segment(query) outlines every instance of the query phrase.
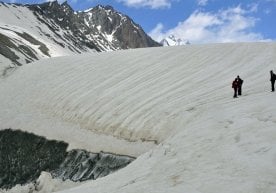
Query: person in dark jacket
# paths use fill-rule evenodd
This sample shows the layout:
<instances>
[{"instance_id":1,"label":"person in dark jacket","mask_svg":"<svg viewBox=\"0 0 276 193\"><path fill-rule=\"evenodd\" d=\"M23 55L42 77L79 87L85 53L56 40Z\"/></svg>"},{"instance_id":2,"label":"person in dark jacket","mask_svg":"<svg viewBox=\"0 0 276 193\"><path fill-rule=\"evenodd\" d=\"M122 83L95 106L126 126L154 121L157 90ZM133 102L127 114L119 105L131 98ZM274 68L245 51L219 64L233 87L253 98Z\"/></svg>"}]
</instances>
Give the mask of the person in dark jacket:
<instances>
[{"instance_id":1,"label":"person in dark jacket","mask_svg":"<svg viewBox=\"0 0 276 193\"><path fill-rule=\"evenodd\" d=\"M238 74L237 78L238 84L238 95L242 95L242 87L243 81L239 76Z\"/></svg>"},{"instance_id":2,"label":"person in dark jacket","mask_svg":"<svg viewBox=\"0 0 276 193\"><path fill-rule=\"evenodd\" d=\"M271 83L271 92L274 92L275 90L274 83L275 85L276 76L271 69L270 73L271 77L270 79Z\"/></svg>"},{"instance_id":3,"label":"person in dark jacket","mask_svg":"<svg viewBox=\"0 0 276 193\"><path fill-rule=\"evenodd\" d=\"M234 96L232 97L237 98L237 93L238 87L239 85L238 84L238 80L236 77L235 79L232 83L232 87L234 90Z\"/></svg>"}]
</instances>

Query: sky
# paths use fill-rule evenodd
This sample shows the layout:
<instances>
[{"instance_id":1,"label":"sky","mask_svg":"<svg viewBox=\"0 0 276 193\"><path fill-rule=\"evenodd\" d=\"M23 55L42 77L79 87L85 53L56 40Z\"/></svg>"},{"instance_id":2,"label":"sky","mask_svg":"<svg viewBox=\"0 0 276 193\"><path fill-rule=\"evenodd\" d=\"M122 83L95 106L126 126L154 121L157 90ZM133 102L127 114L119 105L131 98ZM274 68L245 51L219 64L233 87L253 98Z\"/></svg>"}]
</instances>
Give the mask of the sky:
<instances>
[{"instance_id":1,"label":"sky","mask_svg":"<svg viewBox=\"0 0 276 193\"><path fill-rule=\"evenodd\" d=\"M274 18L276 18L276 0L67 0L73 9L79 11L88 9L99 4L104 5L111 5L117 10L127 15L143 28L145 32L151 36L154 40L159 41L166 37L173 35L177 38L183 39L195 44L208 43L240 42L263 41L276 41L276 28ZM13 3L29 4L46 2L51 0L4 0L4 2ZM65 0L59 0L60 3Z\"/></svg>"}]
</instances>

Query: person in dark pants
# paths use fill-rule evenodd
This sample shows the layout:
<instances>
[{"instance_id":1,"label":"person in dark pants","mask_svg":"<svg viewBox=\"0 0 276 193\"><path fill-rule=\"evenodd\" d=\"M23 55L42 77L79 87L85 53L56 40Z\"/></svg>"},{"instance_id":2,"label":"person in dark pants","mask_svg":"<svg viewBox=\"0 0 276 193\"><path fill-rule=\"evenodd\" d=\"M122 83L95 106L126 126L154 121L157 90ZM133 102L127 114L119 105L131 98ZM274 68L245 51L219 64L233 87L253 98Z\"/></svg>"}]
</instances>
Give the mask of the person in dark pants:
<instances>
[{"instance_id":1,"label":"person in dark pants","mask_svg":"<svg viewBox=\"0 0 276 193\"><path fill-rule=\"evenodd\" d=\"M238 74L237 78L238 84L238 95L242 95L242 87L243 81L239 76Z\"/></svg>"},{"instance_id":2,"label":"person in dark pants","mask_svg":"<svg viewBox=\"0 0 276 193\"><path fill-rule=\"evenodd\" d=\"M274 83L275 85L276 76L271 69L270 73L271 77L270 79L271 83L271 92L274 92L275 90Z\"/></svg>"},{"instance_id":3,"label":"person in dark pants","mask_svg":"<svg viewBox=\"0 0 276 193\"><path fill-rule=\"evenodd\" d=\"M234 90L234 96L232 97L237 98L238 82L238 80L236 77L235 79L232 83L232 87Z\"/></svg>"}]
</instances>

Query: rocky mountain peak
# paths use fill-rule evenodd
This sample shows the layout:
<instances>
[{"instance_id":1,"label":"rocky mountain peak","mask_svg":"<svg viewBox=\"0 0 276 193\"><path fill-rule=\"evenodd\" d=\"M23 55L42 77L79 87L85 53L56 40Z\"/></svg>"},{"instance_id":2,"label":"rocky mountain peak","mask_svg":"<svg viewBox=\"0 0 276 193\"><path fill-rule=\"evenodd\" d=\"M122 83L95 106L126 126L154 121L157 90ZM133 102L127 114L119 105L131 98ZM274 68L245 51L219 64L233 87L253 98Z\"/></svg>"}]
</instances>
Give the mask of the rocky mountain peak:
<instances>
[{"instance_id":1,"label":"rocky mountain peak","mask_svg":"<svg viewBox=\"0 0 276 193\"><path fill-rule=\"evenodd\" d=\"M52 8L60 6L60 5L57 0L53 1L50 1L40 4L41 7L45 7Z\"/></svg>"},{"instance_id":2,"label":"rocky mountain peak","mask_svg":"<svg viewBox=\"0 0 276 193\"><path fill-rule=\"evenodd\" d=\"M66 11L74 12L74 11L70 5L69 5L67 1L63 2L61 5L64 9Z\"/></svg>"},{"instance_id":3,"label":"rocky mountain peak","mask_svg":"<svg viewBox=\"0 0 276 193\"><path fill-rule=\"evenodd\" d=\"M28 6L33 10L38 11L34 8L37 8L43 10L44 14L51 14L55 15L64 13L73 12L74 12L70 5L69 5L67 1L63 2L65 3L59 4L59 2L57 1L50 1L52 2L47 2L40 4L36 4Z\"/></svg>"},{"instance_id":4,"label":"rocky mountain peak","mask_svg":"<svg viewBox=\"0 0 276 193\"><path fill-rule=\"evenodd\" d=\"M102 5L100 4L96 6L95 5L95 9L108 10L115 11L113 7L109 5Z\"/></svg>"},{"instance_id":5,"label":"rocky mountain peak","mask_svg":"<svg viewBox=\"0 0 276 193\"><path fill-rule=\"evenodd\" d=\"M30 62L42 57L50 57L56 53L51 51L52 46L58 46L54 49L59 51L59 53L79 53L95 51L107 51L123 49L160 46L160 44L151 39L143 30L142 27L137 24L128 16L115 10L112 6L97 5L97 6L88 10L75 12L67 1L60 3L57 0L40 4L25 5L3 4L0 9L10 14L10 18L14 18L14 20L8 22L12 25L17 26L18 20L26 22L26 30L20 26L14 31L16 39L10 35L10 31L14 30L0 24L5 31L1 38L6 41L2 52L0 48L0 54L9 58L13 64L20 65L25 62L19 61L19 55L23 55L23 61ZM10 44L15 41L19 44L11 46L17 48L18 58L14 56L13 52L10 48ZM39 57L35 50L38 44L42 50ZM25 7L29 9L26 13L21 11L20 8ZM1 23L6 23L5 18L0 18ZM20 45L23 42L29 42L29 44ZM27 47L29 52L26 53Z\"/></svg>"},{"instance_id":6,"label":"rocky mountain peak","mask_svg":"<svg viewBox=\"0 0 276 193\"><path fill-rule=\"evenodd\" d=\"M90 28L98 29L102 33L108 35L110 38L112 35L113 42L116 46L125 49L129 48L133 48L144 47L143 45L154 46L161 46L154 41L143 31L142 27L134 22L131 18L124 14L117 11L111 6L98 5L90 10L85 11L84 17L85 23L87 23Z\"/></svg>"}]
</instances>

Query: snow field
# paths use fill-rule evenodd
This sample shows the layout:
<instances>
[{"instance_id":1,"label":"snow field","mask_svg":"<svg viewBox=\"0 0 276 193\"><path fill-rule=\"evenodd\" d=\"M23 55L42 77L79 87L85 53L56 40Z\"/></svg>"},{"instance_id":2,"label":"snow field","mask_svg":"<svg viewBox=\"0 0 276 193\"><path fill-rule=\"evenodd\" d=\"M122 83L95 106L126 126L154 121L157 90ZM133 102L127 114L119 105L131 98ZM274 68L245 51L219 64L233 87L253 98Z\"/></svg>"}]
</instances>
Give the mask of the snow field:
<instances>
[{"instance_id":1,"label":"snow field","mask_svg":"<svg viewBox=\"0 0 276 193\"><path fill-rule=\"evenodd\" d=\"M0 115L1 129L7 128L22 129L52 138L67 141L73 148L85 148L91 151L103 150L109 152L139 156L135 161L125 168L111 175L63 192L77 193L88 192L115 193L119 192L138 193L144 192L205 193L271 193L276 192L276 171L275 167L276 155L276 106L275 93L270 93L269 71L276 68L276 43L237 43L229 44L195 45L174 47L142 49L90 54L71 57L62 57L41 61L23 66L6 78L0 81ZM233 100L232 81L237 75L244 79L243 96Z\"/></svg>"},{"instance_id":2,"label":"snow field","mask_svg":"<svg viewBox=\"0 0 276 193\"><path fill-rule=\"evenodd\" d=\"M50 173L44 172L42 172L40 176L36 181L35 183L31 183L24 185L17 185L11 189L7 190L4 190L0 189L0 193L46 193L58 191L65 189L71 188L81 184L80 182L75 182L67 180L68 181L63 181L60 179L53 179Z\"/></svg>"},{"instance_id":3,"label":"snow field","mask_svg":"<svg viewBox=\"0 0 276 193\"><path fill-rule=\"evenodd\" d=\"M46 25L42 25L38 20L34 14L27 8L23 6L8 5L7 3L5 7L2 3L0 9L1 10L1 14L5 16L6 17L0 17L0 27L2 27L1 32L2 33L9 36L8 33L13 38L15 38L21 40L25 40L20 37L11 31L5 30L2 28L8 28L21 33L25 32L29 34L44 44L49 48L49 54L53 57L62 56L72 54L72 52L63 48L58 45L52 40L47 37L44 33L52 34L51 35L51 37L56 37L53 33ZM37 50L35 45L31 45L32 47L40 53L40 50ZM42 54L38 54L38 57L41 57ZM29 45L31 44L26 44Z\"/></svg>"}]
</instances>

